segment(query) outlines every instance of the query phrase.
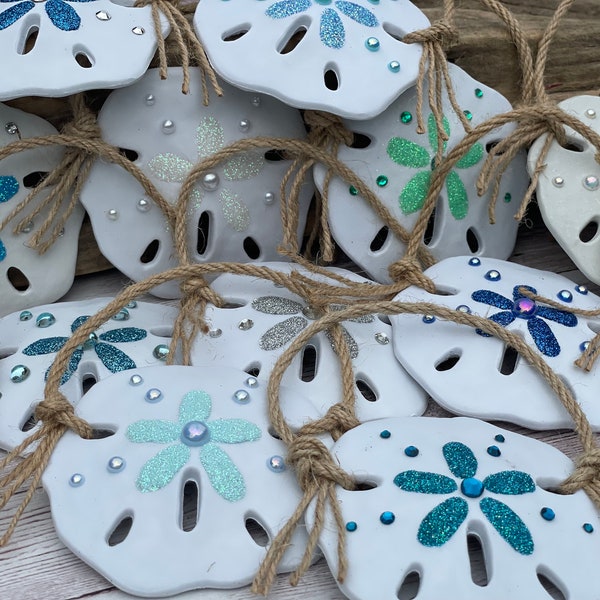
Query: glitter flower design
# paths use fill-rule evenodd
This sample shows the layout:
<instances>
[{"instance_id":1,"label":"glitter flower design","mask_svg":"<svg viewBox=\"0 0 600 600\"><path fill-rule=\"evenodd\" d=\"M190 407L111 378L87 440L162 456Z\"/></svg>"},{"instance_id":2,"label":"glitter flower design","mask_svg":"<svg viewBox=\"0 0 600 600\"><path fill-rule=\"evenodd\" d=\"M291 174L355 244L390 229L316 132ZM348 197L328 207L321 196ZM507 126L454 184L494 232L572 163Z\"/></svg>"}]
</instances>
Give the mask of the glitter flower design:
<instances>
[{"instance_id":1,"label":"glitter flower design","mask_svg":"<svg viewBox=\"0 0 600 600\"><path fill-rule=\"evenodd\" d=\"M78 30L81 24L81 20L78 14L68 3L63 0L41 0L44 4L45 11L53 25L59 29L65 31L73 31ZM17 3L0 13L0 30L5 29L12 25L32 10L40 0L0 0L0 4L7 3ZM95 0L68 0L68 2L91 2Z\"/></svg>"},{"instance_id":2,"label":"glitter flower design","mask_svg":"<svg viewBox=\"0 0 600 600\"><path fill-rule=\"evenodd\" d=\"M186 159L173 153L166 153L157 155L150 160L148 165L153 174L163 181L173 183L182 183L194 165ZM196 140L199 160L207 158L225 146L224 128L216 118L208 116L203 118L196 130ZM226 161L223 170L224 178L229 181L237 181L249 179L259 174L263 169L265 160L263 155L258 152L249 151L236 155ZM219 195L222 212L225 220L232 229L241 232L248 228L250 221L250 211L237 194L226 188L222 188ZM219 179L217 173L210 173L202 181L202 185L207 192L215 191L219 184ZM196 206L201 202L203 195L199 190L195 190L193 197Z\"/></svg>"},{"instance_id":3,"label":"glitter flower design","mask_svg":"<svg viewBox=\"0 0 600 600\"><path fill-rule=\"evenodd\" d=\"M516 318L525 319L530 333L539 351L546 356L553 357L560 355L560 346L554 334L547 323L541 319L546 319L563 325L567 327L575 327L578 322L577 317L569 312L545 306L540 306L533 300L524 296L520 290L524 289L534 294L537 293L534 287L523 285L514 286L512 300L490 290L477 290L470 296L474 300L503 310L488 317L491 320L505 327L512 323ZM475 330L482 336L489 337L489 335L480 330Z\"/></svg>"},{"instance_id":4,"label":"glitter flower design","mask_svg":"<svg viewBox=\"0 0 600 600\"><path fill-rule=\"evenodd\" d=\"M143 420L135 422L128 427L126 435L131 442L138 443L170 444L146 462L142 468L136 481L137 488L142 492L158 491L170 483L178 472L188 463L192 456L192 449L197 449L201 463L214 490L227 501L232 502L240 500L245 496L246 488L243 477L226 452L216 444L234 444L255 441L261 437L260 427L243 419L218 419L208 422L212 409L211 397L205 392L194 390L184 395L179 406L179 421L151 420Z\"/></svg>"},{"instance_id":5,"label":"glitter flower design","mask_svg":"<svg viewBox=\"0 0 600 600\"><path fill-rule=\"evenodd\" d=\"M399 198L401 211L405 214L411 214L421 209L426 198L431 180L431 172L435 166L435 157L438 147L438 136L434 115L430 114L428 120L428 134L430 149L421 146L405 138L395 137L390 139L387 148L387 153L391 160L404 167L424 169L411 178L401 192ZM464 184L456 170L451 170L446 179L446 189L450 211L454 218L458 220L464 219L468 213L468 195ZM456 163L456 169L466 169L474 166L482 160L484 153L484 149L481 143L475 143L465 155ZM443 124L446 135L450 136L450 123L444 115ZM445 153L447 145L445 140L442 145Z\"/></svg>"},{"instance_id":6,"label":"glitter flower design","mask_svg":"<svg viewBox=\"0 0 600 600\"><path fill-rule=\"evenodd\" d=\"M270 328L259 339L259 347L267 352L283 347L308 326L310 320L314 320L316 316L312 309L288 298L273 296L264 296L252 300L252 307L262 313L272 315L293 315ZM355 359L359 353L359 348L357 343L346 328L342 327L344 336L349 349L351 358ZM372 323L374 319L373 315L366 315L350 320L357 323ZM341 310L346 307L342 305L330 305L330 310ZM328 332L328 336L333 348L333 341Z\"/></svg>"},{"instance_id":7,"label":"glitter flower design","mask_svg":"<svg viewBox=\"0 0 600 600\"><path fill-rule=\"evenodd\" d=\"M443 446L443 454L449 469L453 476L460 480L460 485L452 478L442 474L412 470L400 472L394 479L394 484L404 491L428 494L450 494L460 490L462 496L453 496L439 504L424 517L419 527L417 538L422 545L430 547L443 546L456 532L465 520L469 510L470 499L479 498L486 492L508 496L520 495L535 492L536 486L531 476L521 471L503 471L489 475L482 480L475 477L478 466L477 460L470 448L459 442L449 442ZM514 550L523 555L533 554L534 544L530 531L518 515L502 501L486 495L478 501L480 510L498 533Z\"/></svg>"},{"instance_id":8,"label":"glitter flower design","mask_svg":"<svg viewBox=\"0 0 600 600\"><path fill-rule=\"evenodd\" d=\"M6 202L16 195L19 190L19 185L17 180L12 176L0 176L0 203ZM6 258L7 253L6 248L1 239L0 240L0 262Z\"/></svg>"},{"instance_id":9,"label":"glitter flower design","mask_svg":"<svg viewBox=\"0 0 600 600\"><path fill-rule=\"evenodd\" d=\"M113 373L136 368L135 362L125 353L112 344L116 343L135 342L146 338L147 330L133 327L125 327L110 330L99 335L92 333L86 342L77 348L70 357L68 365L61 379L61 385L67 382L76 371L86 350L93 350L106 368ZM30 356L38 356L58 352L70 338L61 336L39 339L23 349L23 354ZM72 322L71 329L73 334L90 316L80 316Z\"/></svg>"},{"instance_id":10,"label":"glitter flower design","mask_svg":"<svg viewBox=\"0 0 600 600\"><path fill-rule=\"evenodd\" d=\"M345 29L339 14L332 8L326 8L321 12L320 21L320 38L323 44L330 48L339 49L343 47L345 42ZM332 5L343 15L366 27L376 27L380 24L374 14L369 10L355 3L344 0L335 0ZM267 9L265 14L270 17L276 19L286 18L310 10L313 4L312 0L282 0L273 4ZM315 0L314 5L325 5L332 4L332 0Z\"/></svg>"}]
</instances>

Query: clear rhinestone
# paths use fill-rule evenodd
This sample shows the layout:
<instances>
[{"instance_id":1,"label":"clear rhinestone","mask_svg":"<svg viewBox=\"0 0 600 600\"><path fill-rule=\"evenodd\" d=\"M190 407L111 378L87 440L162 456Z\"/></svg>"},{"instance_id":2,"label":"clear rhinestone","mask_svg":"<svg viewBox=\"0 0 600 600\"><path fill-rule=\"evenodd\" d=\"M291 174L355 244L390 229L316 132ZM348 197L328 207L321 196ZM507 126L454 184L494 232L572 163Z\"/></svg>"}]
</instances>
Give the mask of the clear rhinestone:
<instances>
[{"instance_id":1,"label":"clear rhinestone","mask_svg":"<svg viewBox=\"0 0 600 600\"><path fill-rule=\"evenodd\" d=\"M34 225L34 222L31 220L27 222L20 230L22 233L26 234L30 233L33 229Z\"/></svg>"},{"instance_id":2,"label":"clear rhinestone","mask_svg":"<svg viewBox=\"0 0 600 600\"><path fill-rule=\"evenodd\" d=\"M238 328L243 331L245 331L249 330L254 326L254 322L250 319L247 318L242 320L238 323Z\"/></svg>"},{"instance_id":3,"label":"clear rhinestone","mask_svg":"<svg viewBox=\"0 0 600 600\"><path fill-rule=\"evenodd\" d=\"M251 100L251 104L256 107L259 107L261 103L261 97L259 96L254 96Z\"/></svg>"},{"instance_id":4,"label":"clear rhinestone","mask_svg":"<svg viewBox=\"0 0 600 600\"><path fill-rule=\"evenodd\" d=\"M597 176L591 175L586 176L583 181L583 186L587 189L591 191L593 191L597 190L600 186L600 180Z\"/></svg>"},{"instance_id":5,"label":"clear rhinestone","mask_svg":"<svg viewBox=\"0 0 600 600\"><path fill-rule=\"evenodd\" d=\"M254 388L258 387L259 383L257 379L255 377L251 376L245 380L245 385L250 388Z\"/></svg>"},{"instance_id":6,"label":"clear rhinestone","mask_svg":"<svg viewBox=\"0 0 600 600\"><path fill-rule=\"evenodd\" d=\"M172 120L168 119L162 123L162 130L164 134L169 135L174 133L175 129L175 124Z\"/></svg>"},{"instance_id":7,"label":"clear rhinestone","mask_svg":"<svg viewBox=\"0 0 600 600\"><path fill-rule=\"evenodd\" d=\"M563 177L557 176L553 178L552 182L554 186L559 188L564 186L565 181Z\"/></svg>"},{"instance_id":8,"label":"clear rhinestone","mask_svg":"<svg viewBox=\"0 0 600 600\"><path fill-rule=\"evenodd\" d=\"M118 472L124 469L125 465L125 461L122 457L114 456L108 462L107 468L111 472Z\"/></svg>"},{"instance_id":9,"label":"clear rhinestone","mask_svg":"<svg viewBox=\"0 0 600 600\"><path fill-rule=\"evenodd\" d=\"M144 28L139 26L137 26L133 28L132 31L135 35L143 35L145 32Z\"/></svg>"},{"instance_id":10,"label":"clear rhinestone","mask_svg":"<svg viewBox=\"0 0 600 600\"><path fill-rule=\"evenodd\" d=\"M101 11L96 12L96 18L101 21L107 21L111 19L111 18L110 14L105 11L101 10Z\"/></svg>"},{"instance_id":11,"label":"clear rhinestone","mask_svg":"<svg viewBox=\"0 0 600 600\"><path fill-rule=\"evenodd\" d=\"M390 340L388 335L382 332L377 332L374 336L376 342L382 345L386 345L390 343Z\"/></svg>"},{"instance_id":12,"label":"clear rhinestone","mask_svg":"<svg viewBox=\"0 0 600 600\"><path fill-rule=\"evenodd\" d=\"M251 125L250 121L246 119L242 119L239 123L239 130L244 133L245 133L250 130L250 125Z\"/></svg>"},{"instance_id":13,"label":"clear rhinestone","mask_svg":"<svg viewBox=\"0 0 600 600\"><path fill-rule=\"evenodd\" d=\"M165 362L170 353L169 346L165 344L158 344L153 350L153 356L157 359Z\"/></svg>"},{"instance_id":14,"label":"clear rhinestone","mask_svg":"<svg viewBox=\"0 0 600 600\"><path fill-rule=\"evenodd\" d=\"M10 135L15 135L19 133L19 129L16 123L13 122L9 122L5 124L5 128L6 132Z\"/></svg>"},{"instance_id":15,"label":"clear rhinestone","mask_svg":"<svg viewBox=\"0 0 600 600\"><path fill-rule=\"evenodd\" d=\"M215 329L210 329L208 332L209 337L213 338L217 338L221 336L222 334L222 330L219 328L213 328Z\"/></svg>"},{"instance_id":16,"label":"clear rhinestone","mask_svg":"<svg viewBox=\"0 0 600 600\"><path fill-rule=\"evenodd\" d=\"M147 94L145 98L145 102L147 106L153 106L155 103L155 96L152 94Z\"/></svg>"},{"instance_id":17,"label":"clear rhinestone","mask_svg":"<svg viewBox=\"0 0 600 600\"><path fill-rule=\"evenodd\" d=\"M143 379L139 374L135 374L130 377L130 384L134 386L137 386L143 383Z\"/></svg>"},{"instance_id":18,"label":"clear rhinestone","mask_svg":"<svg viewBox=\"0 0 600 600\"><path fill-rule=\"evenodd\" d=\"M250 400L250 394L245 390L237 390L233 395L233 400L236 402L240 404L245 404L249 402Z\"/></svg>"},{"instance_id":19,"label":"clear rhinestone","mask_svg":"<svg viewBox=\"0 0 600 600\"><path fill-rule=\"evenodd\" d=\"M162 391L156 388L151 388L146 392L145 396L145 400L148 402L153 403L157 402L161 400L163 396Z\"/></svg>"}]
</instances>

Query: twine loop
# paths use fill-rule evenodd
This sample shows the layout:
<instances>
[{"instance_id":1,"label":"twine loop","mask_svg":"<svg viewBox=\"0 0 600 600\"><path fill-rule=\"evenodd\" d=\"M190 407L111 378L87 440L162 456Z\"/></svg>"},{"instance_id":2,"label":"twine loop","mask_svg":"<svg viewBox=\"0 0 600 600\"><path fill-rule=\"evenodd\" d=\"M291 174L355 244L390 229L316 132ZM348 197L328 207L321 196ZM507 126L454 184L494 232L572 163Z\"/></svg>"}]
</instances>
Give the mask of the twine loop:
<instances>
[{"instance_id":1,"label":"twine loop","mask_svg":"<svg viewBox=\"0 0 600 600\"><path fill-rule=\"evenodd\" d=\"M336 146L343 143L349 147L353 141L353 134L345 126L340 116L324 111L307 110L304 114L304 120L309 129L309 138L312 143L316 143L333 142Z\"/></svg>"},{"instance_id":2,"label":"twine loop","mask_svg":"<svg viewBox=\"0 0 600 600\"><path fill-rule=\"evenodd\" d=\"M600 448L595 447L589 449L578 457L575 469L571 475L563 482L560 488L561 492L567 494L572 494L580 490L584 489L593 500L600 487Z\"/></svg>"},{"instance_id":3,"label":"twine loop","mask_svg":"<svg viewBox=\"0 0 600 600\"><path fill-rule=\"evenodd\" d=\"M431 279L424 274L420 263L416 258L406 255L404 257L390 265L388 269L390 276L394 282L405 282L409 285L416 285L431 293L435 292L435 286Z\"/></svg>"},{"instance_id":4,"label":"twine loop","mask_svg":"<svg viewBox=\"0 0 600 600\"><path fill-rule=\"evenodd\" d=\"M453 22L445 18L442 18L424 29L411 32L405 35L401 41L408 44L421 43L419 44L435 43L439 44L444 48L450 48L458 42L459 38L459 33Z\"/></svg>"},{"instance_id":5,"label":"twine loop","mask_svg":"<svg viewBox=\"0 0 600 600\"><path fill-rule=\"evenodd\" d=\"M53 428L62 427L72 430L81 437L88 439L92 437L93 432L92 428L86 421L76 416L73 405L67 400L63 394L56 391L53 395L38 404L35 410L35 417L44 423L44 426Z\"/></svg>"}]
</instances>

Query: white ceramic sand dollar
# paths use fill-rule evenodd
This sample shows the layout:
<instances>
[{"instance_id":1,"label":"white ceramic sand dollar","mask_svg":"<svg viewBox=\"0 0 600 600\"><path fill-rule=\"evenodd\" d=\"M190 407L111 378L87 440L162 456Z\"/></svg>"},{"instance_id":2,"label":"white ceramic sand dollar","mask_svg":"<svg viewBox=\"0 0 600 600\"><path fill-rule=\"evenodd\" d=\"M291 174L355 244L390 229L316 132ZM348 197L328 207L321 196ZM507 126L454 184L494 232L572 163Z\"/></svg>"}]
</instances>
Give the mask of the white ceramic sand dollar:
<instances>
[{"instance_id":1,"label":"white ceramic sand dollar","mask_svg":"<svg viewBox=\"0 0 600 600\"><path fill-rule=\"evenodd\" d=\"M265 384L239 370L221 367L175 367L136 369L134 381L129 373L120 373L99 383L82 401L76 411L90 423L115 432L112 436L88 442L68 432L59 443L42 480L50 498L56 530L66 545L118 587L136 595L160 597L195 588L210 587L233 588L251 582L268 545L296 508L302 494L292 472L285 467L285 444L270 435ZM314 409L299 395L282 388L281 398L292 421L298 427L314 417ZM279 568L283 571L293 569L303 554L306 534L298 531Z\"/></svg>"},{"instance_id":2,"label":"white ceramic sand dollar","mask_svg":"<svg viewBox=\"0 0 600 600\"><path fill-rule=\"evenodd\" d=\"M9 450L21 443L36 425L34 414L36 406L44 396L46 374L57 353L74 331L89 317L105 306L111 299L100 299L63 303L41 306L9 315L0 320L0 408L0 447ZM172 327L177 311L172 307L142 302L132 302L94 333L85 344L74 352L62 380L61 391L71 403L76 404L85 392L98 381L114 373L139 367L163 363L166 358Z\"/></svg>"},{"instance_id":3,"label":"white ceramic sand dollar","mask_svg":"<svg viewBox=\"0 0 600 600\"><path fill-rule=\"evenodd\" d=\"M513 598L537 600L560 598L595 599L599 583L595 565L600 547L600 522L596 508L583 491L567 496L546 491L562 482L572 472L572 462L558 450L539 441L503 430L483 422L464 418L446 419L416 418L380 420L364 424L343 435L331 451L343 469L375 488L361 491L346 491L338 487L337 494L347 532L348 573L340 589L352 600L412 598L435 600L442 598ZM337 560L335 523L329 513L319 542L334 573ZM310 528L313 516L310 508L306 519Z\"/></svg>"},{"instance_id":4,"label":"white ceramic sand dollar","mask_svg":"<svg viewBox=\"0 0 600 600\"><path fill-rule=\"evenodd\" d=\"M157 44L150 6L135 8L114 3L108 0L3 0L0 9L0 46L4 66L11 75L0 80L0 99L5 100L30 95L58 97L89 89L112 88L128 85L142 76L154 54ZM167 22L163 20L163 37L170 31Z\"/></svg>"},{"instance_id":5,"label":"white ceramic sand dollar","mask_svg":"<svg viewBox=\"0 0 600 600\"><path fill-rule=\"evenodd\" d=\"M198 5L194 19L195 28L215 69L227 81L242 88L270 94L293 106L309 109L323 110L349 118L369 118L381 112L400 94L416 81L421 50L418 44L405 44L401 40L407 33L428 27L429 22L424 14L408 0L357 1L335 0L270 0L266 2L258 0L204 0Z\"/></svg>"},{"instance_id":6,"label":"white ceramic sand dollar","mask_svg":"<svg viewBox=\"0 0 600 600\"><path fill-rule=\"evenodd\" d=\"M63 234L59 236L47 252L42 255L26 245L34 234L36 223L41 223L47 216L49 211L44 208L23 233L13 234L13 228L22 217L18 217L0 231L0 317L18 309L56 300L67 292L73 281L77 251L78 236L84 212L78 205L65 225ZM0 222L10 215L47 173L57 167L63 156L62 149L45 147L15 154L0 162ZM0 104L0 148L21 139L56 134L56 130L46 121L34 115ZM39 194L31 203L28 210L34 211L48 195L48 191ZM52 277L48 277L48 271L52 271Z\"/></svg>"},{"instance_id":7,"label":"white ceramic sand dollar","mask_svg":"<svg viewBox=\"0 0 600 600\"><path fill-rule=\"evenodd\" d=\"M600 238L598 231L600 220L600 166L595 160L596 149L581 136L567 126L568 148L563 148L554 140L544 161L546 167L540 176L537 187L537 197L544 223L565 251L588 279L600 284ZM599 134L600 130L600 99L596 96L577 96L561 102L559 106L568 113L574 115ZM535 170L536 164L546 140L545 135L533 144L529 153L529 169L532 174Z\"/></svg>"},{"instance_id":8,"label":"white ceramic sand dollar","mask_svg":"<svg viewBox=\"0 0 600 600\"><path fill-rule=\"evenodd\" d=\"M192 354L192 365L232 364L251 373L268 378L277 360L289 346L292 340L316 318L315 310L307 305L300 297L269 281L254 277L222 275L213 282L212 287L225 301L230 308L216 308L210 305L205 316L210 327L208 334L198 336ZM426 409L425 393L407 374L394 357L391 326L375 314L343 322L355 373L356 414L361 421L383 417L419 415ZM302 391L323 413L342 399L341 375L338 358L333 350L331 338L324 332L313 337L293 360L282 381L288 387ZM287 263L274 263L265 265L286 273L294 270L308 275L307 271ZM330 270L357 282L367 282L364 278L341 269ZM312 275L316 281L324 281L323 277ZM341 309L342 305L334 305L331 310Z\"/></svg>"},{"instance_id":9,"label":"white ceramic sand dollar","mask_svg":"<svg viewBox=\"0 0 600 600\"><path fill-rule=\"evenodd\" d=\"M170 68L167 81L161 81L157 70L151 70L135 85L115 92L109 97L99 116L99 122L106 140L117 147L129 149L131 157L170 203L177 200L182 183L195 164L236 140L259 136L300 138L306 136L300 113L267 96L256 102L256 96L224 85L224 97L213 97L208 108L202 105L200 72L192 68L190 95L181 95L181 68ZM189 205L188 243L192 261L200 262L228 261L241 262L274 260L278 257L277 248L282 238L279 198L280 184L291 163L275 153L258 149L234 156L201 178ZM120 168L98 162L92 169L81 199L88 210L101 251L116 266L135 281L177 265L177 259L167 221L159 208L145 195L139 183ZM300 197L299 236L303 230L306 214L313 190L311 185L304 185ZM179 293L178 285L172 284L153 290L157 295L174 297Z\"/></svg>"},{"instance_id":10,"label":"white ceramic sand dollar","mask_svg":"<svg viewBox=\"0 0 600 600\"><path fill-rule=\"evenodd\" d=\"M518 334L541 356L570 389L595 429L600 429L600 411L597 400L600 389L600 380L597 370L586 372L573 364L600 327L600 320L575 315L568 309L598 309L600 299L586 289L561 276L498 260L473 257L454 257L440 262L426 271L442 295L433 295L414 287L404 290L394 299L402 302L423 301L485 317ZM505 347L503 342L467 326L463 326L424 315L398 315L391 318L394 333L393 340L397 357L405 367L441 405L453 412L488 419L503 419L535 429L572 428L573 424L565 409L540 374L512 349ZM519 287L524 287L543 297L562 303L566 310L559 310L522 296Z\"/></svg>"},{"instance_id":11,"label":"white ceramic sand dollar","mask_svg":"<svg viewBox=\"0 0 600 600\"><path fill-rule=\"evenodd\" d=\"M360 147L340 147L338 158L348 165L370 187L400 224L410 231L415 225L426 196L438 144L434 116L425 104L426 133L417 134L416 92L414 88L407 91L381 115L369 121L346 122L346 127L359 135ZM437 258L468 254L507 258L513 250L518 224L514 218L518 203L528 184L524 153L519 154L509 166L502 180L496 208L496 224L490 225L488 211L491 192L479 198L475 185L490 146L504 137L515 128L507 126L489 133L476 143L449 174L438 201L430 233L429 248ZM405 245L395 237L366 201L357 195L355 189L339 178L333 178L329 190L330 224L333 236L344 252L378 281L389 282L388 266L403 256ZM495 115L511 110L510 103L496 91L479 83L458 67L450 64L449 68L458 102L472 125L477 126ZM463 126L444 93L444 125L449 137L444 154L458 144L465 135ZM319 165L314 172L317 185L322 189L327 169Z\"/></svg>"}]
</instances>

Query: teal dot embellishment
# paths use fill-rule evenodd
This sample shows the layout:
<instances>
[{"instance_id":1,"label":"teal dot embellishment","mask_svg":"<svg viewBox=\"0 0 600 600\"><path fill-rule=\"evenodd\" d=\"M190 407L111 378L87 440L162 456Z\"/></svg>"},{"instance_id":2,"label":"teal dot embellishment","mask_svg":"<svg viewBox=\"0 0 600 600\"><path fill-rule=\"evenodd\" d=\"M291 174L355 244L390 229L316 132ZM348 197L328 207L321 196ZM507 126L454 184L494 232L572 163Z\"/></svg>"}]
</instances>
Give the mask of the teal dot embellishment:
<instances>
[{"instance_id":1,"label":"teal dot embellishment","mask_svg":"<svg viewBox=\"0 0 600 600\"><path fill-rule=\"evenodd\" d=\"M385 175L380 175L376 178L376 182L379 187L384 187L388 184L389 180L389 178Z\"/></svg>"},{"instance_id":2,"label":"teal dot embellishment","mask_svg":"<svg viewBox=\"0 0 600 600\"><path fill-rule=\"evenodd\" d=\"M395 516L393 512L389 511L384 511L380 516L380 520L382 524L387 525L388 525L392 524L395 520Z\"/></svg>"},{"instance_id":3,"label":"teal dot embellishment","mask_svg":"<svg viewBox=\"0 0 600 600\"><path fill-rule=\"evenodd\" d=\"M500 434L497 434L494 438L495 441L498 442L503 443L505 442L505 438L504 435Z\"/></svg>"},{"instance_id":4,"label":"teal dot embellishment","mask_svg":"<svg viewBox=\"0 0 600 600\"><path fill-rule=\"evenodd\" d=\"M491 456L495 457L499 457L501 455L501 451L500 450L497 446L493 445L487 448L487 453Z\"/></svg>"},{"instance_id":5,"label":"teal dot embellishment","mask_svg":"<svg viewBox=\"0 0 600 600\"><path fill-rule=\"evenodd\" d=\"M412 458L416 457L419 453L419 449L416 447L412 445L406 447L404 451L405 455Z\"/></svg>"},{"instance_id":6,"label":"teal dot embellishment","mask_svg":"<svg viewBox=\"0 0 600 600\"><path fill-rule=\"evenodd\" d=\"M548 507L544 507L540 510L540 514L544 520L549 521L550 521L554 520L556 515L555 514L554 510Z\"/></svg>"},{"instance_id":7,"label":"teal dot embellishment","mask_svg":"<svg viewBox=\"0 0 600 600\"><path fill-rule=\"evenodd\" d=\"M355 196L359 195L358 194L358 190L353 186L351 186L350 185L349 190L350 195Z\"/></svg>"},{"instance_id":8,"label":"teal dot embellishment","mask_svg":"<svg viewBox=\"0 0 600 600\"><path fill-rule=\"evenodd\" d=\"M357 530L357 523L354 521L350 521L346 523L345 527L348 532L353 532Z\"/></svg>"},{"instance_id":9,"label":"teal dot embellishment","mask_svg":"<svg viewBox=\"0 0 600 600\"><path fill-rule=\"evenodd\" d=\"M390 61L388 64L388 69L393 73L398 73L400 70L400 63L397 61Z\"/></svg>"},{"instance_id":10,"label":"teal dot embellishment","mask_svg":"<svg viewBox=\"0 0 600 600\"><path fill-rule=\"evenodd\" d=\"M512 195L510 193L506 193L504 197L504 202L506 203L510 203L512 199Z\"/></svg>"},{"instance_id":11,"label":"teal dot embellishment","mask_svg":"<svg viewBox=\"0 0 600 600\"><path fill-rule=\"evenodd\" d=\"M594 529L593 525L589 523L585 523L582 527L585 532L589 534L593 532L594 530Z\"/></svg>"},{"instance_id":12,"label":"teal dot embellishment","mask_svg":"<svg viewBox=\"0 0 600 600\"><path fill-rule=\"evenodd\" d=\"M380 432L380 437L383 439L389 439L391 436L391 432L388 430L384 430Z\"/></svg>"},{"instance_id":13,"label":"teal dot embellishment","mask_svg":"<svg viewBox=\"0 0 600 600\"><path fill-rule=\"evenodd\" d=\"M404 124L408 124L412 121L413 117L411 113L408 111L403 111L400 116L400 121Z\"/></svg>"},{"instance_id":14,"label":"teal dot embellishment","mask_svg":"<svg viewBox=\"0 0 600 600\"><path fill-rule=\"evenodd\" d=\"M468 121L471 121L473 116L470 110L464 110L463 112L465 116Z\"/></svg>"},{"instance_id":15,"label":"teal dot embellishment","mask_svg":"<svg viewBox=\"0 0 600 600\"><path fill-rule=\"evenodd\" d=\"M33 315L31 312L26 310L27 311L22 311L19 316L19 320L22 321L27 321L31 319L32 319Z\"/></svg>"},{"instance_id":16,"label":"teal dot embellishment","mask_svg":"<svg viewBox=\"0 0 600 600\"><path fill-rule=\"evenodd\" d=\"M483 97L484 93L480 88L476 88L474 91L475 97L479 99Z\"/></svg>"},{"instance_id":17,"label":"teal dot embellishment","mask_svg":"<svg viewBox=\"0 0 600 600\"><path fill-rule=\"evenodd\" d=\"M373 52L378 51L380 47L380 43L378 39L374 37L369 37L365 42L365 47L369 50Z\"/></svg>"},{"instance_id":18,"label":"teal dot embellishment","mask_svg":"<svg viewBox=\"0 0 600 600\"><path fill-rule=\"evenodd\" d=\"M466 496L470 498L477 498L481 496L483 492L484 488L483 482L476 478L472 477L464 479L461 483L461 492Z\"/></svg>"}]
</instances>

